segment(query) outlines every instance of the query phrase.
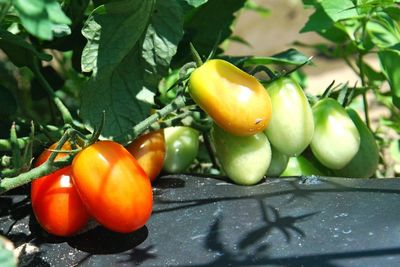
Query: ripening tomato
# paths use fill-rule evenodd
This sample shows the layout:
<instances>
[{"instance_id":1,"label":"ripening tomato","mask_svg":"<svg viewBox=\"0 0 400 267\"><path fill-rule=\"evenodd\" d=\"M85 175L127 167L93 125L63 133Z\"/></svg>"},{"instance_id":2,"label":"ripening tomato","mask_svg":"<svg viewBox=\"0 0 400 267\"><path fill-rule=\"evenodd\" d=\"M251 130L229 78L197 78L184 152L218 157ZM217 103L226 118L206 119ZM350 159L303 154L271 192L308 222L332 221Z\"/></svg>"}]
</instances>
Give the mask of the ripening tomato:
<instances>
[{"instance_id":1,"label":"ripening tomato","mask_svg":"<svg viewBox=\"0 0 400 267\"><path fill-rule=\"evenodd\" d=\"M232 64L224 60L214 59L206 62L191 74L189 82L189 92L194 101L214 120L216 124L231 134L243 136L250 135L263 131L267 126L271 118L271 101L269 95L259 81L254 77L241 70Z\"/></svg>"},{"instance_id":2,"label":"ripening tomato","mask_svg":"<svg viewBox=\"0 0 400 267\"><path fill-rule=\"evenodd\" d=\"M272 145L280 152L288 156L296 156L301 154L310 143L314 132L314 121L311 107L300 85L294 80L290 78L281 78L267 85L267 90L271 98L272 106L272 118L270 123L265 132Z\"/></svg>"},{"instance_id":3,"label":"ripening tomato","mask_svg":"<svg viewBox=\"0 0 400 267\"><path fill-rule=\"evenodd\" d=\"M184 171L192 164L196 157L198 153L199 147L199 131L196 130L190 127L182 126L178 126L174 127L169 127L164 129L165 138L166 144L166 152L163 169L169 173L180 173Z\"/></svg>"},{"instance_id":4,"label":"ripening tomato","mask_svg":"<svg viewBox=\"0 0 400 267\"><path fill-rule=\"evenodd\" d=\"M72 182L71 173L71 166L67 166L50 174L34 180L31 185L31 201L34 214L37 220L44 230L52 234L59 236L69 236L74 234L83 228L87 223L90 216L79 196ZM47 160L51 153L50 151L46 150L39 156L34 166L39 166ZM62 148L64 150L71 150L70 144L66 143ZM56 156L56 160L65 156L65 154L60 153ZM57 144L53 144L50 148L54 149Z\"/></svg>"},{"instance_id":5,"label":"ripening tomato","mask_svg":"<svg viewBox=\"0 0 400 267\"><path fill-rule=\"evenodd\" d=\"M165 141L163 129L158 131L151 132L141 136L136 139L126 147L128 151L132 154L146 173L149 178L152 182L155 180L162 170L165 156Z\"/></svg>"},{"instance_id":6,"label":"ripening tomato","mask_svg":"<svg viewBox=\"0 0 400 267\"><path fill-rule=\"evenodd\" d=\"M228 177L235 183L243 185L252 185L257 183L264 177L271 162L271 151L270 144L265 134L261 132L250 136L240 136L232 135L216 125L214 125L211 131L212 140L215 150L217 158Z\"/></svg>"},{"instance_id":7,"label":"ripening tomato","mask_svg":"<svg viewBox=\"0 0 400 267\"><path fill-rule=\"evenodd\" d=\"M315 131L310 146L315 157L325 166L333 170L337 170L342 168L349 163L359 150L360 144L360 135L357 128L343 107L335 100L331 98L326 98L317 102L313 107L313 112L315 124Z\"/></svg>"},{"instance_id":8,"label":"ripening tomato","mask_svg":"<svg viewBox=\"0 0 400 267\"><path fill-rule=\"evenodd\" d=\"M105 227L116 232L127 233L141 228L149 219L152 211L152 189L150 181L146 174L134 157L121 145L112 141L100 141L85 148L76 155L72 163L73 180L79 194L83 202L92 216L101 224Z\"/></svg>"}]
</instances>

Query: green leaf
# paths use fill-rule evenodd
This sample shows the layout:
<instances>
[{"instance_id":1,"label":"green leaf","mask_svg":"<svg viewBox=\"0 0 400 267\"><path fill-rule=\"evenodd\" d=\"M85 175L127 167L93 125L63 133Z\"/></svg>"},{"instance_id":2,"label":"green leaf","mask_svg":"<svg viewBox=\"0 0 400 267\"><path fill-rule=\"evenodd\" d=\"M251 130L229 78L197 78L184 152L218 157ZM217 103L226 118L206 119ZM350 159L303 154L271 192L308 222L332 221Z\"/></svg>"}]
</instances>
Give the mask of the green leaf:
<instances>
[{"instance_id":1,"label":"green leaf","mask_svg":"<svg viewBox=\"0 0 400 267\"><path fill-rule=\"evenodd\" d=\"M251 56L245 57L225 57L223 58L231 62L236 65L240 63L245 66L254 65L258 65L279 64L283 64L300 65L304 63L310 59L308 57L295 49L289 49L279 53L272 56L266 57Z\"/></svg>"},{"instance_id":2,"label":"green leaf","mask_svg":"<svg viewBox=\"0 0 400 267\"><path fill-rule=\"evenodd\" d=\"M53 27L56 25L63 24L67 25L71 24L71 20L66 16L62 10L60 5L57 0L14 0L13 3L15 9L18 13L22 24L27 31L33 35L41 39L48 40L53 39Z\"/></svg>"},{"instance_id":3,"label":"green leaf","mask_svg":"<svg viewBox=\"0 0 400 267\"><path fill-rule=\"evenodd\" d=\"M33 63L35 59L49 61L53 58L50 55L38 52L32 45L24 40L24 39L5 30L0 29L0 47L7 55L12 62L18 67L22 67L26 66L32 69L33 67Z\"/></svg>"},{"instance_id":4,"label":"green leaf","mask_svg":"<svg viewBox=\"0 0 400 267\"><path fill-rule=\"evenodd\" d=\"M170 63L173 57L176 53L178 44L182 38L183 34L183 14L182 10L176 1L157 1L154 14L151 18L149 26L147 30L143 44L142 52L142 56L146 63L144 74L145 81L147 88L154 91L158 86L159 81L168 74Z\"/></svg>"},{"instance_id":5,"label":"green leaf","mask_svg":"<svg viewBox=\"0 0 400 267\"><path fill-rule=\"evenodd\" d=\"M15 256L14 258L13 250L12 252L13 247L12 243L8 240L1 236L0 237L0 266L5 267L15 267L17 266L17 262Z\"/></svg>"},{"instance_id":6,"label":"green leaf","mask_svg":"<svg viewBox=\"0 0 400 267\"><path fill-rule=\"evenodd\" d=\"M240 36L234 35L230 37L229 36L229 40L234 42L239 43L251 48L252 46L252 45Z\"/></svg>"},{"instance_id":7,"label":"green leaf","mask_svg":"<svg viewBox=\"0 0 400 267\"><path fill-rule=\"evenodd\" d=\"M393 19L397 21L399 21L400 19L400 8L393 6L391 6L386 8L385 7L384 12L387 14Z\"/></svg>"},{"instance_id":8,"label":"green leaf","mask_svg":"<svg viewBox=\"0 0 400 267\"><path fill-rule=\"evenodd\" d=\"M399 65L400 59L400 51L386 49L388 50L379 51L378 54L383 72L386 76L388 80L391 89L392 95L392 100L394 105L398 108L400 108L400 63Z\"/></svg>"},{"instance_id":9,"label":"green leaf","mask_svg":"<svg viewBox=\"0 0 400 267\"><path fill-rule=\"evenodd\" d=\"M102 134L104 136L110 137L122 134L149 115L150 106L140 101L151 102L147 94L143 100L143 92L155 92L162 76L168 73L168 68L171 59L183 34L183 17L182 10L177 1L158 1L125 0L109 3L94 10L91 16L86 23L82 33L89 40L82 56L82 68L86 71L93 71L92 77L81 94L81 116L89 128L95 127L100 124L102 110L105 110L106 119Z\"/></svg>"},{"instance_id":10,"label":"green leaf","mask_svg":"<svg viewBox=\"0 0 400 267\"><path fill-rule=\"evenodd\" d=\"M364 62L363 61L362 66L364 75L368 78L368 82L372 84L380 85L382 82L386 80L386 78L384 74L375 70L368 64Z\"/></svg>"},{"instance_id":11,"label":"green leaf","mask_svg":"<svg viewBox=\"0 0 400 267\"><path fill-rule=\"evenodd\" d=\"M181 0L177 1L181 4L184 3L189 5L193 7L197 7L207 2L209 0Z\"/></svg>"},{"instance_id":12,"label":"green leaf","mask_svg":"<svg viewBox=\"0 0 400 267\"><path fill-rule=\"evenodd\" d=\"M191 42L202 57L206 58L213 49L216 43L219 45L223 43L232 33L231 25L236 20L236 12L240 10L245 4L247 0L232 0L228 1L220 0L212 0L191 11L186 13L184 27L185 33L181 43L179 45L177 53L173 60L173 67L179 67L192 60L191 59L190 44Z\"/></svg>"},{"instance_id":13,"label":"green leaf","mask_svg":"<svg viewBox=\"0 0 400 267\"><path fill-rule=\"evenodd\" d=\"M394 21L388 16L382 15L374 19L368 21L366 25L366 30L371 41L374 44L379 48L385 48L390 47L400 42L400 32L398 24Z\"/></svg>"},{"instance_id":14,"label":"green leaf","mask_svg":"<svg viewBox=\"0 0 400 267\"><path fill-rule=\"evenodd\" d=\"M83 51L82 58L82 71L87 72L94 72L95 76L99 72L105 71L106 72L115 68L121 63L130 51L137 43L145 31L152 11L153 1L125 0L122 1L112 2L103 6L101 6L94 10L82 29L82 33L88 41Z\"/></svg>"},{"instance_id":15,"label":"green leaf","mask_svg":"<svg viewBox=\"0 0 400 267\"><path fill-rule=\"evenodd\" d=\"M302 33L309 32L319 32L332 26L334 22L328 15L323 8L320 3L314 3L315 11L313 14L311 14L303 28L299 31Z\"/></svg>"},{"instance_id":16,"label":"green leaf","mask_svg":"<svg viewBox=\"0 0 400 267\"><path fill-rule=\"evenodd\" d=\"M335 22L340 20L353 18L358 16L359 15L357 11L356 7L353 2L353 0L334 0L336 1L328 0L322 0L321 5L324 10L329 17Z\"/></svg>"}]
</instances>

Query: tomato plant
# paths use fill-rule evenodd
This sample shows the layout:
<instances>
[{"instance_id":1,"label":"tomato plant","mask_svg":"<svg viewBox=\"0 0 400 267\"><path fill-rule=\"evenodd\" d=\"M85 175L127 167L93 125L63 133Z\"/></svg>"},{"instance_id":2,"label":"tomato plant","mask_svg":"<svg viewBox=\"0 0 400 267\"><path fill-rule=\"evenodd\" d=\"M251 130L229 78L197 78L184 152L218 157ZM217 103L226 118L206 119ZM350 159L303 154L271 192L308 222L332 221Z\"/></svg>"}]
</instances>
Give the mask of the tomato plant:
<instances>
[{"instance_id":1,"label":"tomato plant","mask_svg":"<svg viewBox=\"0 0 400 267\"><path fill-rule=\"evenodd\" d=\"M126 147L129 152L133 155L145 172L151 181L153 182L161 172L164 163L165 153L165 142L164 133L161 129L161 131L157 131L148 133L143 135L136 139Z\"/></svg>"},{"instance_id":2,"label":"tomato plant","mask_svg":"<svg viewBox=\"0 0 400 267\"><path fill-rule=\"evenodd\" d=\"M71 166L68 166L33 181L31 185L31 202L33 211L37 220L44 230L52 234L59 236L69 236L75 234L86 225L90 216L79 196L72 182L71 174ZM46 149L38 158L35 165L38 166L44 163L50 157L50 152ZM72 149L69 143L63 146L64 150ZM61 158L66 156L60 153L56 157ZM55 144L49 148L55 149Z\"/></svg>"},{"instance_id":3,"label":"tomato plant","mask_svg":"<svg viewBox=\"0 0 400 267\"><path fill-rule=\"evenodd\" d=\"M314 122L311 107L300 85L294 80L290 78L281 78L267 85L267 90L271 98L272 106L272 118L270 124L265 131L271 144L282 153L291 156L300 155L310 143L314 132Z\"/></svg>"},{"instance_id":4,"label":"tomato plant","mask_svg":"<svg viewBox=\"0 0 400 267\"><path fill-rule=\"evenodd\" d=\"M310 146L313 153L320 162L327 167L333 169L340 169L349 163L359 150L360 144L360 135L356 126L348 115L344 108L335 100L331 98L325 98L317 102L313 107L313 112L315 124L315 131Z\"/></svg>"},{"instance_id":5,"label":"tomato plant","mask_svg":"<svg viewBox=\"0 0 400 267\"><path fill-rule=\"evenodd\" d=\"M199 145L199 132L193 128L182 126L176 127L169 127L164 130L166 145L166 152L163 169L169 173L179 173L184 171L192 164L198 153Z\"/></svg>"},{"instance_id":6,"label":"tomato plant","mask_svg":"<svg viewBox=\"0 0 400 267\"><path fill-rule=\"evenodd\" d=\"M263 178L266 173L271 161L271 148L268 139L263 132L248 136L238 136L230 134L218 126L215 125L212 129L211 134L217 157L223 169L229 178L235 183L243 185L252 185L258 183Z\"/></svg>"},{"instance_id":7,"label":"tomato plant","mask_svg":"<svg viewBox=\"0 0 400 267\"><path fill-rule=\"evenodd\" d=\"M100 141L87 147L78 153L75 157L72 164L73 181L82 200L90 213L100 224L113 231L125 233L131 232L140 228L147 222L150 217L152 210L152 187L149 179L134 157L122 146L116 142L108 141Z\"/></svg>"},{"instance_id":8,"label":"tomato plant","mask_svg":"<svg viewBox=\"0 0 400 267\"><path fill-rule=\"evenodd\" d=\"M265 129L271 119L271 102L268 94L257 79L224 60L209 60L199 67L191 74L189 82L189 91L191 96L196 103L211 116L220 127L229 132L236 135L251 135Z\"/></svg>"}]
</instances>

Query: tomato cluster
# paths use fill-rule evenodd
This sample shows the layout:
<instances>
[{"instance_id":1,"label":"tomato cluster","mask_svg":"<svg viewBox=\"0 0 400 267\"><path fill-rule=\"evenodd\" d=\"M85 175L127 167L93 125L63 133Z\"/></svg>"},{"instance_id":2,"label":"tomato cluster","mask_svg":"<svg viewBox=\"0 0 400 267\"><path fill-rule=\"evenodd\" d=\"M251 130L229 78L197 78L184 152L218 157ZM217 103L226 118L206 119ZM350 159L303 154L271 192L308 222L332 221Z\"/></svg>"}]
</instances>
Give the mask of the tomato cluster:
<instances>
[{"instance_id":1,"label":"tomato cluster","mask_svg":"<svg viewBox=\"0 0 400 267\"><path fill-rule=\"evenodd\" d=\"M215 122L211 133L215 154L223 171L234 183L248 185L258 183L264 176L323 175L333 175L355 177L371 177L377 169L379 158L377 145L371 132L354 110L346 109L334 98L324 97L311 106L303 90L294 79L284 76L273 80L264 87L259 83L257 79L223 60L209 60L193 72L190 78L189 91L193 99Z\"/></svg>"},{"instance_id":2,"label":"tomato cluster","mask_svg":"<svg viewBox=\"0 0 400 267\"><path fill-rule=\"evenodd\" d=\"M125 233L131 232L140 228L147 222L151 215L152 209L152 191L151 182L154 182L162 170L173 173L185 171L197 156L199 133L195 129L183 127L171 127L166 129L145 134L136 139L125 147L113 141L99 141L83 149L75 156L71 165L63 168L33 181L31 187L31 199L33 211L42 228L52 234L60 236L69 236L75 234L85 227L91 217L108 229L118 232ZM53 144L49 150L45 150L37 159L36 166L44 164L57 144ZM63 145L62 150L71 150L71 146L68 142ZM58 153L56 160L66 156L66 153Z\"/></svg>"},{"instance_id":3,"label":"tomato cluster","mask_svg":"<svg viewBox=\"0 0 400 267\"><path fill-rule=\"evenodd\" d=\"M81 150L75 157L71 165L33 181L31 188L31 200L34 213L38 221L47 232L60 236L67 236L75 234L85 226L89 218L92 217L105 227L114 231L124 233L131 232L143 226L150 217L152 209L152 190L150 180L136 159L120 144L110 141L100 141ZM48 159L50 152L45 150L38 159L37 164L41 164ZM70 149L69 144L62 149ZM56 157L65 157L61 153Z\"/></svg>"},{"instance_id":4,"label":"tomato cluster","mask_svg":"<svg viewBox=\"0 0 400 267\"><path fill-rule=\"evenodd\" d=\"M343 107L334 98L324 97L311 105L303 90L294 79L284 76L273 80L264 87L257 79L224 60L209 60L192 72L188 84L189 94L198 105L213 121L209 134L211 140L209 148L212 152L221 171L235 183L245 185L254 185L266 176L331 175L355 177L371 177L377 169L379 159L378 148L372 133L353 109ZM55 235L66 236L74 234L84 227L91 217L106 228L123 233L131 232L140 228L149 220L152 210L152 184L162 171L169 173L180 173L188 169L198 155L200 143L200 131L186 126L175 126L142 135L125 147L113 141L99 141L84 148L75 155L71 165L32 182L32 207L37 219L46 231ZM49 158L50 152L45 150L37 160L36 165L42 164ZM62 149L71 151L71 145L67 142ZM65 153L59 153L56 158L65 157Z\"/></svg>"}]
</instances>

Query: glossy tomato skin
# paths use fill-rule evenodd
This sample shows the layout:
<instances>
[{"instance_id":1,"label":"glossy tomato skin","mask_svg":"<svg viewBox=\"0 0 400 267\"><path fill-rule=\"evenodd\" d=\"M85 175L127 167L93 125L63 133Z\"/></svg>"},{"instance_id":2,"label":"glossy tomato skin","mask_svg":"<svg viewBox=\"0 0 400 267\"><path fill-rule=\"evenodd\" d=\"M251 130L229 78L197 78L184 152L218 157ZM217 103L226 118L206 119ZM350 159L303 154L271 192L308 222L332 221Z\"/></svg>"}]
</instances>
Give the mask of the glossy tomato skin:
<instances>
[{"instance_id":1,"label":"glossy tomato skin","mask_svg":"<svg viewBox=\"0 0 400 267\"><path fill-rule=\"evenodd\" d=\"M169 173L180 173L184 171L192 164L198 153L199 147L199 132L192 128L184 126L179 126L175 127L169 127L164 129L165 138L166 144L166 152L163 169Z\"/></svg>"},{"instance_id":2,"label":"glossy tomato skin","mask_svg":"<svg viewBox=\"0 0 400 267\"><path fill-rule=\"evenodd\" d=\"M251 135L264 130L267 126L271 118L271 101L267 92L257 79L241 70L227 61L216 59L205 62L191 74L189 82L189 92L194 101L222 128L226 131L232 134L242 136Z\"/></svg>"},{"instance_id":3,"label":"glossy tomato skin","mask_svg":"<svg viewBox=\"0 0 400 267\"><path fill-rule=\"evenodd\" d=\"M356 126L360 134L360 147L357 153L348 164L341 169L334 172L337 176L355 178L368 178L374 175L378 167L379 161L379 149L373 134L359 116L357 112L350 108L345 109Z\"/></svg>"},{"instance_id":4,"label":"glossy tomato skin","mask_svg":"<svg viewBox=\"0 0 400 267\"><path fill-rule=\"evenodd\" d=\"M286 168L288 164L289 157L286 155L277 150L274 146L271 145L271 161L266 174L269 177L279 177Z\"/></svg>"},{"instance_id":5,"label":"glossy tomato skin","mask_svg":"<svg viewBox=\"0 0 400 267\"><path fill-rule=\"evenodd\" d=\"M267 90L271 98L272 106L272 118L270 123L265 132L272 145L280 152L288 156L296 156L301 154L310 143L314 132L314 121L311 107L308 100L299 84L294 80L290 78L281 78L267 85Z\"/></svg>"},{"instance_id":6,"label":"glossy tomato skin","mask_svg":"<svg viewBox=\"0 0 400 267\"><path fill-rule=\"evenodd\" d=\"M34 180L31 185L31 203L34 214L37 220L44 230L51 234L59 236L70 236L76 233L86 225L90 216L79 196L72 182L71 174L71 166L67 166L50 174ZM42 164L48 159L51 152L46 149L39 157L35 164L36 167ZM62 147L66 150L71 149L68 143ZM59 153L56 158L60 158L66 155ZM54 144L51 148L55 148Z\"/></svg>"},{"instance_id":7,"label":"glossy tomato skin","mask_svg":"<svg viewBox=\"0 0 400 267\"><path fill-rule=\"evenodd\" d=\"M286 168L281 175L282 177L289 176L308 176L312 175L321 176L326 175L317 167L310 161L305 157L302 155L295 157L290 157Z\"/></svg>"},{"instance_id":8,"label":"glossy tomato skin","mask_svg":"<svg viewBox=\"0 0 400 267\"><path fill-rule=\"evenodd\" d=\"M237 184L244 185L253 185L259 182L265 175L271 161L271 151L270 144L264 133L259 133L249 136L240 136L232 135L216 125L214 125L211 131L211 135L217 158L228 177Z\"/></svg>"},{"instance_id":9,"label":"glossy tomato skin","mask_svg":"<svg viewBox=\"0 0 400 267\"><path fill-rule=\"evenodd\" d=\"M342 168L349 163L359 150L360 144L360 135L357 128L343 107L335 100L331 98L326 98L317 102L313 107L313 112L315 124L315 131L310 146L315 157L325 166L333 170L337 170Z\"/></svg>"},{"instance_id":10,"label":"glossy tomato skin","mask_svg":"<svg viewBox=\"0 0 400 267\"><path fill-rule=\"evenodd\" d=\"M135 140L126 147L128 151L132 154L146 173L150 180L153 182L157 177L160 173L163 167L165 155L165 141L163 129L158 131L151 132L141 136Z\"/></svg>"},{"instance_id":11,"label":"glossy tomato skin","mask_svg":"<svg viewBox=\"0 0 400 267\"><path fill-rule=\"evenodd\" d=\"M83 202L92 216L101 224L105 227L116 232L124 233L128 233L138 229L145 225L150 217L152 210L152 187L149 179L134 157L121 145L112 141L100 141L87 147L78 153L75 157L72 164L73 181Z\"/></svg>"}]
</instances>

